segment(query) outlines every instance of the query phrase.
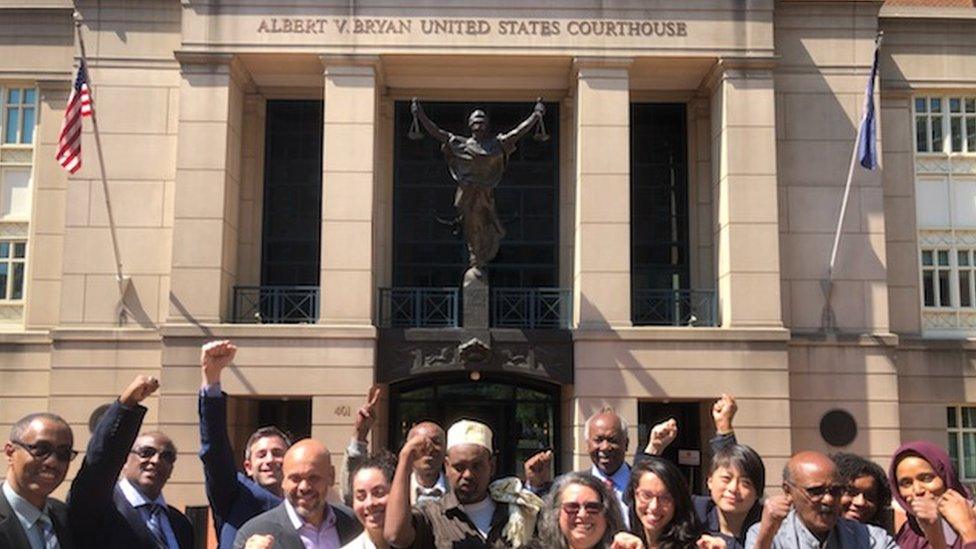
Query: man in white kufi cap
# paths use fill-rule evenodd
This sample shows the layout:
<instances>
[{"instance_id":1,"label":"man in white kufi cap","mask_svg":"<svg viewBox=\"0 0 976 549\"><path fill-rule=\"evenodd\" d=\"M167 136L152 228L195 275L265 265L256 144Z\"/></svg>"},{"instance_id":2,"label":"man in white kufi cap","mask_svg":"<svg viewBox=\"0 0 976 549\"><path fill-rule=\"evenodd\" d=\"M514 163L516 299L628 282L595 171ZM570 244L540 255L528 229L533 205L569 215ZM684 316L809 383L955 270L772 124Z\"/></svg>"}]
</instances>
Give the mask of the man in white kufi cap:
<instances>
[{"instance_id":1,"label":"man in white kufi cap","mask_svg":"<svg viewBox=\"0 0 976 549\"><path fill-rule=\"evenodd\" d=\"M438 501L427 501L410 510L410 477L413 461L427 454L436 441L422 433L413 435L402 448L387 505L384 535L393 547L521 547L527 544L534 531L535 519L542 503L539 498L523 488L517 478L505 478L491 483L495 462L491 429L481 422L465 419L454 423L447 431L446 470L451 491Z\"/></svg>"}]
</instances>

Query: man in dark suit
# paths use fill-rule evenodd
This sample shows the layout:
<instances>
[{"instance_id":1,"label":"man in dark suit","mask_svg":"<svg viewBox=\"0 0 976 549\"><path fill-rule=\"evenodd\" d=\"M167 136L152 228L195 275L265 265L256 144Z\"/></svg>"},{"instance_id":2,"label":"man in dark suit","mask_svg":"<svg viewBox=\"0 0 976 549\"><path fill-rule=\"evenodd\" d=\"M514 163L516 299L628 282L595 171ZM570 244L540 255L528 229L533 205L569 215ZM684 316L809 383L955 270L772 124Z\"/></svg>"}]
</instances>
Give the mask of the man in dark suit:
<instances>
[{"instance_id":1,"label":"man in dark suit","mask_svg":"<svg viewBox=\"0 0 976 549\"><path fill-rule=\"evenodd\" d=\"M277 507L257 516L249 521L239 530L234 543L235 549L240 549L249 543L249 547L272 547L276 549L304 549L311 546L317 549L337 549L353 540L363 529L349 509L327 503L327 497L335 475L328 449L318 441L306 439L296 443L289 449L284 458L282 488L286 499Z\"/></svg>"},{"instance_id":2,"label":"man in dark suit","mask_svg":"<svg viewBox=\"0 0 976 549\"><path fill-rule=\"evenodd\" d=\"M227 428L227 395L221 389L221 371L234 360L237 349L229 340L206 343L201 350L201 370L202 382L198 400L201 448L199 456L203 462L207 496L211 506L218 535L218 546L222 549L231 548L239 528L250 519L279 505L282 500L282 461L290 443L286 435L275 427L263 427L251 435L245 446L244 474L238 472Z\"/></svg>"},{"instance_id":3,"label":"man in dark suit","mask_svg":"<svg viewBox=\"0 0 976 549\"><path fill-rule=\"evenodd\" d=\"M193 531L190 522L181 512L165 503L161 490L170 477L177 454L172 441L164 433L148 432L136 437L147 409L139 404L157 389L159 384L155 378L139 375L105 413L91 437L83 463L72 484L68 504L69 517L73 528L76 545L81 548L118 549L191 549L193 545Z\"/></svg>"},{"instance_id":4,"label":"man in dark suit","mask_svg":"<svg viewBox=\"0 0 976 549\"><path fill-rule=\"evenodd\" d=\"M71 535L65 504L48 496L63 482L70 462L78 453L72 449L74 435L69 425L58 415L47 413L36 413L23 417L12 427L9 439L3 447L8 463L7 476L0 491L0 547L7 549L47 549L51 548L72 549L74 545Z\"/></svg>"}]
</instances>

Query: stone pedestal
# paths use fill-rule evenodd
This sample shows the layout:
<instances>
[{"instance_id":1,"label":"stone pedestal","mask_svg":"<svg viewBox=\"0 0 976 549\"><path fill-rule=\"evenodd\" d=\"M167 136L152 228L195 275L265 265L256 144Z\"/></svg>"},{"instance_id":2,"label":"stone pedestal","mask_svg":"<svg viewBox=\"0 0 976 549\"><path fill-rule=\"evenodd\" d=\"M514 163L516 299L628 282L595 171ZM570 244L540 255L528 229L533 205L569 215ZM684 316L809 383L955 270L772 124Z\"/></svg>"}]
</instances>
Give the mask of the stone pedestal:
<instances>
[{"instance_id":1,"label":"stone pedestal","mask_svg":"<svg viewBox=\"0 0 976 549\"><path fill-rule=\"evenodd\" d=\"M487 271L477 267L471 267L465 272L463 280L463 320L462 324L464 328L475 332L489 329L489 288Z\"/></svg>"}]
</instances>

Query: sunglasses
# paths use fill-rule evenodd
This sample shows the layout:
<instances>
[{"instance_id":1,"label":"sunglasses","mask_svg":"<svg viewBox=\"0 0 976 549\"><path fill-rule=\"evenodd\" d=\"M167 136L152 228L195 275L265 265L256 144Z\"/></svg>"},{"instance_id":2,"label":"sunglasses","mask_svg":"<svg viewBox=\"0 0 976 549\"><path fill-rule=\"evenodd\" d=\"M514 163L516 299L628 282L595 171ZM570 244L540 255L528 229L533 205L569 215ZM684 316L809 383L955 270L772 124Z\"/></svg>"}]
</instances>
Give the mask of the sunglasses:
<instances>
[{"instance_id":1,"label":"sunglasses","mask_svg":"<svg viewBox=\"0 0 976 549\"><path fill-rule=\"evenodd\" d=\"M158 453L161 460L171 464L175 463L177 456L176 452L172 450L164 450L160 451L151 446L141 446L143 447L135 448L129 452L136 455L141 459L146 460L150 459Z\"/></svg>"},{"instance_id":2,"label":"sunglasses","mask_svg":"<svg viewBox=\"0 0 976 549\"><path fill-rule=\"evenodd\" d=\"M604 505L598 502L591 501L581 504L577 502L569 502L561 504L561 508L564 513L570 516L574 516L579 514L580 509L584 510L586 515L594 516L604 513Z\"/></svg>"},{"instance_id":3,"label":"sunglasses","mask_svg":"<svg viewBox=\"0 0 976 549\"><path fill-rule=\"evenodd\" d=\"M41 441L35 444L27 444L21 441L15 440L11 440L10 442L24 449L34 458L40 460L44 460L52 454L60 461L65 462L70 462L80 453L67 445L56 446L46 441Z\"/></svg>"},{"instance_id":4,"label":"sunglasses","mask_svg":"<svg viewBox=\"0 0 976 549\"><path fill-rule=\"evenodd\" d=\"M787 483L793 487L802 490L812 501L819 501L828 494L833 498L839 498L844 494L847 487L843 485L824 485L809 487L800 486L792 483Z\"/></svg>"}]
</instances>

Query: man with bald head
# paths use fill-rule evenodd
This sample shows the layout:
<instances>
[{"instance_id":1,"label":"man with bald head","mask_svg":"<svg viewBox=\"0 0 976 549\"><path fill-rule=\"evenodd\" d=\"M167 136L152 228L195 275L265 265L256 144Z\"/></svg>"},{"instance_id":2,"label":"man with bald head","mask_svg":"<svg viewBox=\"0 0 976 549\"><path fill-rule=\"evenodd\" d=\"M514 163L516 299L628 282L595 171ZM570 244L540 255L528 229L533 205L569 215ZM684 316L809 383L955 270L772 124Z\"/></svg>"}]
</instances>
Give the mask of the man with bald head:
<instances>
[{"instance_id":1,"label":"man with bald head","mask_svg":"<svg viewBox=\"0 0 976 549\"><path fill-rule=\"evenodd\" d=\"M166 503L161 492L172 473L177 457L177 451L171 439L163 433L155 431L138 434L147 408L140 404L160 387L157 378L141 375L136 377L102 416L89 442L83 463L72 484L68 502L69 516L77 546L104 549L189 549L193 547L193 528L184 514Z\"/></svg>"},{"instance_id":2,"label":"man with bald head","mask_svg":"<svg viewBox=\"0 0 976 549\"><path fill-rule=\"evenodd\" d=\"M804 451L792 456L783 471L783 494L767 498L760 523L755 524L749 529L746 539L746 549L827 549L855 547L860 548L897 549L894 540L883 529L848 519L842 517L841 496L845 489L834 463L827 455L818 452Z\"/></svg>"},{"instance_id":3,"label":"man with bald head","mask_svg":"<svg viewBox=\"0 0 976 549\"><path fill-rule=\"evenodd\" d=\"M285 455L282 465L282 489L285 499L279 506L263 513L246 522L238 531L234 544L235 549L250 547L282 549L338 549L358 536L363 528L348 509L329 504L327 499L335 474L328 449L320 442L310 439L304 439L292 445Z\"/></svg>"},{"instance_id":4,"label":"man with bald head","mask_svg":"<svg viewBox=\"0 0 976 549\"><path fill-rule=\"evenodd\" d=\"M69 528L65 504L48 496L64 481L70 462L78 454L73 448L73 435L70 426L58 415L47 413L33 413L22 418L14 424L4 448L8 464L7 475L0 491L0 547L12 549L48 548L49 542L56 543L62 549L70 549L74 547Z\"/></svg>"},{"instance_id":5,"label":"man with bald head","mask_svg":"<svg viewBox=\"0 0 976 549\"><path fill-rule=\"evenodd\" d=\"M445 454L443 450L445 442L445 432L437 423L424 421L414 425L408 433L407 440L419 434L430 438L436 443L427 449L428 453L413 463L413 470L410 479L410 499L412 505L427 501L438 501L448 492L449 486L444 473ZM351 502L350 480L347 473L356 469L367 457L368 435L376 417L375 408L380 395L380 389L373 386L366 401L358 411L354 429L354 436L346 450L346 456L342 477L344 496L348 506Z\"/></svg>"}]
</instances>

